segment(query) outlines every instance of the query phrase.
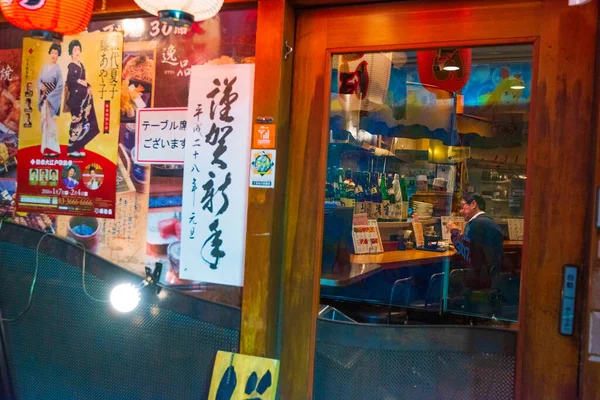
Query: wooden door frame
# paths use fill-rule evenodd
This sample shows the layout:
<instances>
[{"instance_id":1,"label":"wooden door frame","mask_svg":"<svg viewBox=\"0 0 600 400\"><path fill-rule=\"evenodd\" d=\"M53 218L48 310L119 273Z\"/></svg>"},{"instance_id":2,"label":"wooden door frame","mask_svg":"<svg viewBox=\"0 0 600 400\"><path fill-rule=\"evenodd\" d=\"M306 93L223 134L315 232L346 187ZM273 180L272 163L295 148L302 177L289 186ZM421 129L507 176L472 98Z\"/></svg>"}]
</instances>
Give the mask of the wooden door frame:
<instances>
[{"instance_id":1,"label":"wooden door frame","mask_svg":"<svg viewBox=\"0 0 600 400\"><path fill-rule=\"evenodd\" d=\"M314 355L316 340L316 320L320 294L321 249L322 245L328 122L327 118L330 81L329 66L331 53L356 50L402 50L453 44L469 46L502 43L529 42L535 44L538 68L534 76L536 87L532 97L528 157L528 180L526 202L526 226L523 262L527 267L522 276L516 391L517 399L574 398L578 393L577 381L581 324L577 321L576 335L569 337L558 336L558 313L562 266L569 263L579 265L586 277L586 211L589 207L589 182L581 177L589 175L593 148L592 111L595 47L598 12L597 1L582 7L567 7L567 1L542 0L538 1L448 1L395 3L297 11L296 42L292 96L292 111L287 182L281 335L281 397L287 399L307 399L312 397ZM570 155L569 167L565 169L565 157ZM577 311L584 309L580 295ZM566 132L578 132L576 140ZM550 223L557 220L568 224Z\"/></svg>"}]
</instances>

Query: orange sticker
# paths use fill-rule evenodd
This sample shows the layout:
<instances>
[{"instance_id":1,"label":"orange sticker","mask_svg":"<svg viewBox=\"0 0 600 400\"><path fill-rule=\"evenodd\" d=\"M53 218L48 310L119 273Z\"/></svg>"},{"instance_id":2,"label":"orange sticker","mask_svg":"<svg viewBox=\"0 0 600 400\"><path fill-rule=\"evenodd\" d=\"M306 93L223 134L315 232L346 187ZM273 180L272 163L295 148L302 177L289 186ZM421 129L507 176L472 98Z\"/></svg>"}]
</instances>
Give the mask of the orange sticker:
<instances>
[{"instance_id":1,"label":"orange sticker","mask_svg":"<svg viewBox=\"0 0 600 400\"><path fill-rule=\"evenodd\" d=\"M259 149L275 149L276 129L276 124L254 124L253 141L252 148Z\"/></svg>"}]
</instances>

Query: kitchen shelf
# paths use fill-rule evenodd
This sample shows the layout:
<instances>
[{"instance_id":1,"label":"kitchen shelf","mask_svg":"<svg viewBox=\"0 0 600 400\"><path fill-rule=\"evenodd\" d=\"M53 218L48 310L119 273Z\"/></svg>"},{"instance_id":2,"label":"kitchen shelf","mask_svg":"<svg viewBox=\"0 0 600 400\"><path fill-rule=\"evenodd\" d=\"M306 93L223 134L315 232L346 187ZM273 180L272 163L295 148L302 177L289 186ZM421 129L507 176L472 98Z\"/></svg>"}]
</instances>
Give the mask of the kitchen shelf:
<instances>
[{"instance_id":1,"label":"kitchen shelf","mask_svg":"<svg viewBox=\"0 0 600 400\"><path fill-rule=\"evenodd\" d=\"M483 181L483 180L479 182L482 184L510 184L511 182L511 180L487 181Z\"/></svg>"}]
</instances>

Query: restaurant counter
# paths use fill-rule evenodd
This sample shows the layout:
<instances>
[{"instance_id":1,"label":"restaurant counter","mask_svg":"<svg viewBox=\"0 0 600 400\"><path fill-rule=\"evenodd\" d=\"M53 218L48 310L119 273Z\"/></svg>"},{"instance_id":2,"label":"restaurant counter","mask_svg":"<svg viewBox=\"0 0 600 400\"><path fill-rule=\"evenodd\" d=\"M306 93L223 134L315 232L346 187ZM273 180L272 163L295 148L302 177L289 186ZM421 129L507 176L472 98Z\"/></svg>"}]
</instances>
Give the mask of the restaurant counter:
<instances>
[{"instance_id":1,"label":"restaurant counter","mask_svg":"<svg viewBox=\"0 0 600 400\"><path fill-rule=\"evenodd\" d=\"M321 286L337 287L350 285L366 278L382 270L399 268L420 266L449 261L451 257L456 254L456 250L450 250L443 252L438 252L422 250L406 250L404 251L391 251L374 254L366 254L358 255L354 254L350 256L350 264L335 269L329 272L323 273L320 280ZM511 250L520 249L522 246L522 241L504 241L504 250Z\"/></svg>"}]
</instances>

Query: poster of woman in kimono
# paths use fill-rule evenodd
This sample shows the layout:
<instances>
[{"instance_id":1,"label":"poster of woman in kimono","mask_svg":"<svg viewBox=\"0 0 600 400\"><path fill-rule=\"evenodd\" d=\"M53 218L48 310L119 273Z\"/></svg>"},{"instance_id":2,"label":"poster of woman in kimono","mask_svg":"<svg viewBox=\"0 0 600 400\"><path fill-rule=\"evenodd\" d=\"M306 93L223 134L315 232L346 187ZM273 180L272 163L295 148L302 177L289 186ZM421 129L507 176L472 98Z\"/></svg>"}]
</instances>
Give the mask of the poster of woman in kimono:
<instances>
[{"instance_id":1,"label":"poster of woman in kimono","mask_svg":"<svg viewBox=\"0 0 600 400\"><path fill-rule=\"evenodd\" d=\"M76 39L69 42L69 54L72 59L68 66L68 71L66 81L66 85L68 89L68 98L65 102L66 108L71 114L71 120L69 134L68 155L72 158L80 158L85 157L84 146L92 140L99 132L98 124L93 102L93 91L91 86L87 79L86 70L80 59L82 52L82 45L80 41Z\"/></svg>"},{"instance_id":2,"label":"poster of woman in kimono","mask_svg":"<svg viewBox=\"0 0 600 400\"><path fill-rule=\"evenodd\" d=\"M97 218L114 218L116 193L117 159L119 136L120 97L123 36L121 32L98 32L64 37L62 44L27 37L23 39L21 71L22 80L20 94L22 99L18 154L30 168L38 169L38 182L44 175L46 184L31 184L26 169L17 169L19 195L16 199L17 212L47 212L58 215L81 216ZM80 178L74 178L79 184L62 176L50 185L48 178L58 171L75 169L81 171L88 165L98 165L106 175L100 186L92 190L81 184Z\"/></svg>"},{"instance_id":3,"label":"poster of woman in kimono","mask_svg":"<svg viewBox=\"0 0 600 400\"><path fill-rule=\"evenodd\" d=\"M63 90L63 79L60 67L57 63L58 59L61 55L62 51L61 45L57 43L53 43L50 47L49 52L49 62L42 67L38 80L37 85L39 93L38 102L38 107L41 117L41 124L42 136L41 153L47 157L57 157L60 153L60 149L56 119L60 112L61 102Z\"/></svg>"}]
</instances>

